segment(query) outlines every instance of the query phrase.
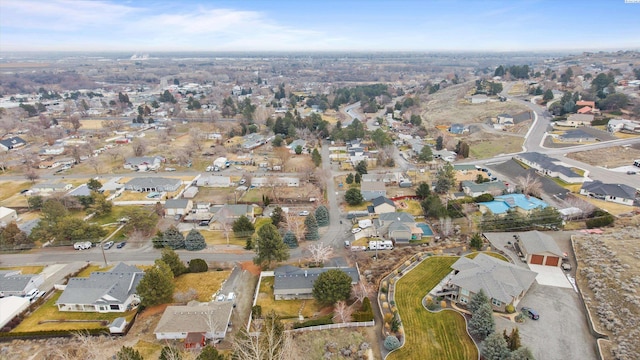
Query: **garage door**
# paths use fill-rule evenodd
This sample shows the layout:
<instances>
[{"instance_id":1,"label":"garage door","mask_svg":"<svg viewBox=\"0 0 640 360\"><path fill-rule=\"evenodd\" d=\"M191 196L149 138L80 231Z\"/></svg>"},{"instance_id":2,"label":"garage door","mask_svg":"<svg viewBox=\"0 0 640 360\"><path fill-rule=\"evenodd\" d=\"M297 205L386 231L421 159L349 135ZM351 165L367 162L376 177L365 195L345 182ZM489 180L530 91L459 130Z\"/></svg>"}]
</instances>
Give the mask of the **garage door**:
<instances>
[{"instance_id":1,"label":"garage door","mask_svg":"<svg viewBox=\"0 0 640 360\"><path fill-rule=\"evenodd\" d=\"M543 263L544 256L540 255L532 255L530 263L533 264L538 265L542 265Z\"/></svg>"},{"instance_id":2,"label":"garage door","mask_svg":"<svg viewBox=\"0 0 640 360\"><path fill-rule=\"evenodd\" d=\"M550 266L558 266L559 261L559 257L553 256L548 256L546 259L545 265Z\"/></svg>"}]
</instances>

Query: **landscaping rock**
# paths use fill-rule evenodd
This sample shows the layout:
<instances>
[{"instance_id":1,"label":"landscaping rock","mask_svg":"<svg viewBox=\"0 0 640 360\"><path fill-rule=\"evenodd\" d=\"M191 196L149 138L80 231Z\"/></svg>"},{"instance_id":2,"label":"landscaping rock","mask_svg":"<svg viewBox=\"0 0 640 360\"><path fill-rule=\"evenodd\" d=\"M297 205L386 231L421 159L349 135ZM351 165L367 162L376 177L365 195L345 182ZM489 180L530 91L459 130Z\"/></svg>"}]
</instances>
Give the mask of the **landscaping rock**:
<instances>
[{"instance_id":1,"label":"landscaping rock","mask_svg":"<svg viewBox=\"0 0 640 360\"><path fill-rule=\"evenodd\" d=\"M370 346L367 342L363 342L362 344L361 342L359 349L362 350L366 350L370 348Z\"/></svg>"}]
</instances>

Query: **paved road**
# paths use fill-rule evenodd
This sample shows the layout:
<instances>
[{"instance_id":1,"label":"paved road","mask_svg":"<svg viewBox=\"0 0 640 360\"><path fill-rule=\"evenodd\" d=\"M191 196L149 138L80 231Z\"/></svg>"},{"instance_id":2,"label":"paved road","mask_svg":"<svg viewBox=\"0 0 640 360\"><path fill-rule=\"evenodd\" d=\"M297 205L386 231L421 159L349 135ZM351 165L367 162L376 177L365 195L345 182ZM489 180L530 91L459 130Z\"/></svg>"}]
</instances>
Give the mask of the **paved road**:
<instances>
[{"instance_id":1,"label":"paved road","mask_svg":"<svg viewBox=\"0 0 640 360\"><path fill-rule=\"evenodd\" d=\"M327 142L323 142L321 151L322 159L322 165L323 169L331 173L326 185L326 191L328 202L328 208L330 215L330 223L328 229L322 236L321 240L324 244L328 244L335 248L340 248L343 243L343 235L348 226L341 218L339 203L338 199L339 195L335 188L334 178L337 174L333 171L330 158L329 146Z\"/></svg>"}]
</instances>

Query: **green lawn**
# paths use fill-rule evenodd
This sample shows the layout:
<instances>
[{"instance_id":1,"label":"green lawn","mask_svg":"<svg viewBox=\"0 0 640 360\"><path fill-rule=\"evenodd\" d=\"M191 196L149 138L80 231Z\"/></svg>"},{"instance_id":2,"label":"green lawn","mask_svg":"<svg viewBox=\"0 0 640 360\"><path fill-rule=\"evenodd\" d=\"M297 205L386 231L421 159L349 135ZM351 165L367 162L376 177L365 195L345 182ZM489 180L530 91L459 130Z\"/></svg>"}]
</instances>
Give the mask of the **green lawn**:
<instances>
[{"instance_id":1,"label":"green lawn","mask_svg":"<svg viewBox=\"0 0 640 360\"><path fill-rule=\"evenodd\" d=\"M260 285L257 305L262 306L262 313L266 314L273 310L279 316L284 319L293 318L297 318L298 314L303 302L304 304L302 315L306 318L312 317L322 309L313 299L305 300L275 300L273 292L274 277L263 277Z\"/></svg>"},{"instance_id":2,"label":"green lawn","mask_svg":"<svg viewBox=\"0 0 640 360\"><path fill-rule=\"evenodd\" d=\"M100 216L96 216L88 221L97 223L101 225L118 222L118 219L124 217L124 213L130 209L138 207L139 206L113 206L111 213Z\"/></svg>"},{"instance_id":3,"label":"green lawn","mask_svg":"<svg viewBox=\"0 0 640 360\"><path fill-rule=\"evenodd\" d=\"M21 322L12 332L25 332L55 330L77 330L94 329L106 327L102 325L100 321L106 321L109 323L118 317L124 316L129 322L135 314L136 310L122 313L118 312L103 313L91 312L60 312L55 304L62 292L58 291L35 311ZM39 323L47 320L64 320L68 321L77 320L97 320L89 322L53 322Z\"/></svg>"},{"instance_id":4,"label":"green lawn","mask_svg":"<svg viewBox=\"0 0 640 360\"><path fill-rule=\"evenodd\" d=\"M201 233L205 239L205 242L209 245L227 245L227 239L223 231L201 231ZM247 238L245 237L236 237L233 231L229 230L229 244L232 245L245 246Z\"/></svg>"},{"instance_id":5,"label":"green lawn","mask_svg":"<svg viewBox=\"0 0 640 360\"><path fill-rule=\"evenodd\" d=\"M422 305L422 300L426 293L431 289L451 271L450 266L459 258L455 257L432 257L425 260L399 280L396 286L395 301L404 326L406 339L403 347L391 353L386 359L392 360L409 359L423 360L428 359L440 360L447 359L478 359L478 352L476 347L466 331L466 326L463 316L453 311L443 311L436 313L429 312Z\"/></svg>"}]
</instances>

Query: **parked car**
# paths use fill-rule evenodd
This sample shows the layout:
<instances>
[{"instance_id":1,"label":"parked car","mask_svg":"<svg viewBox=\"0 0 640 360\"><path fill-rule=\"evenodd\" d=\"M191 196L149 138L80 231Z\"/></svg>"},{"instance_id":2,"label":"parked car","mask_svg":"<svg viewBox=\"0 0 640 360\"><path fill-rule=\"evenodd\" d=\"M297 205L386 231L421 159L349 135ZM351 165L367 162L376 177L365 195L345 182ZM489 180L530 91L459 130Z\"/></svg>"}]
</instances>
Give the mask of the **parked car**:
<instances>
[{"instance_id":1,"label":"parked car","mask_svg":"<svg viewBox=\"0 0 640 360\"><path fill-rule=\"evenodd\" d=\"M566 271L570 271L571 269L571 264L568 262L562 262L561 267L562 269Z\"/></svg>"},{"instance_id":2,"label":"parked car","mask_svg":"<svg viewBox=\"0 0 640 360\"><path fill-rule=\"evenodd\" d=\"M635 175L636 173L636 171L627 171L627 174L630 175Z\"/></svg>"},{"instance_id":3,"label":"parked car","mask_svg":"<svg viewBox=\"0 0 640 360\"><path fill-rule=\"evenodd\" d=\"M239 183L240 185L244 185L246 182L246 178L245 180L244 178L240 180Z\"/></svg>"},{"instance_id":4,"label":"parked car","mask_svg":"<svg viewBox=\"0 0 640 360\"><path fill-rule=\"evenodd\" d=\"M176 170L175 168L167 167L166 166L165 171L170 172L175 172Z\"/></svg>"},{"instance_id":5,"label":"parked car","mask_svg":"<svg viewBox=\"0 0 640 360\"><path fill-rule=\"evenodd\" d=\"M23 296L31 301L35 301L34 300L40 291L36 288L31 290L27 293Z\"/></svg>"},{"instance_id":6,"label":"parked car","mask_svg":"<svg viewBox=\"0 0 640 360\"><path fill-rule=\"evenodd\" d=\"M124 241L119 243L115 246L119 249L123 248L126 244L126 241Z\"/></svg>"},{"instance_id":7,"label":"parked car","mask_svg":"<svg viewBox=\"0 0 640 360\"><path fill-rule=\"evenodd\" d=\"M209 226L210 221L208 220L203 220L199 222L199 226Z\"/></svg>"},{"instance_id":8,"label":"parked car","mask_svg":"<svg viewBox=\"0 0 640 360\"><path fill-rule=\"evenodd\" d=\"M539 315L537 311L531 308L525 307L523 307L521 311L533 320L537 320L539 319Z\"/></svg>"},{"instance_id":9,"label":"parked car","mask_svg":"<svg viewBox=\"0 0 640 360\"><path fill-rule=\"evenodd\" d=\"M300 214L297 215L302 216L307 216L311 213L310 212L305 210L298 213Z\"/></svg>"},{"instance_id":10,"label":"parked car","mask_svg":"<svg viewBox=\"0 0 640 360\"><path fill-rule=\"evenodd\" d=\"M114 241L109 241L105 243L104 243L103 247L106 251L107 250L114 246Z\"/></svg>"},{"instance_id":11,"label":"parked car","mask_svg":"<svg viewBox=\"0 0 640 360\"><path fill-rule=\"evenodd\" d=\"M363 230L362 229L358 227L359 228L355 228L350 231L354 234L359 232Z\"/></svg>"}]
</instances>

